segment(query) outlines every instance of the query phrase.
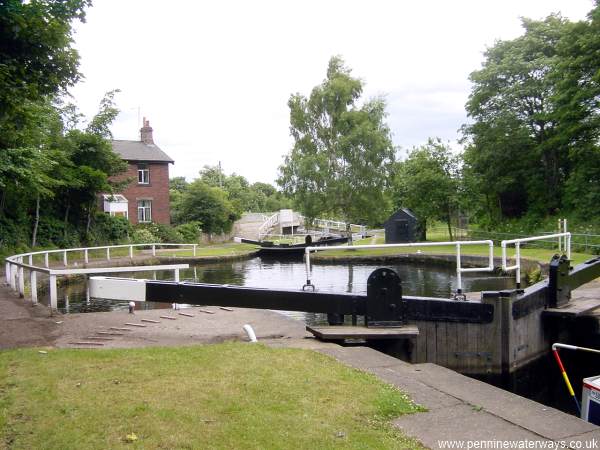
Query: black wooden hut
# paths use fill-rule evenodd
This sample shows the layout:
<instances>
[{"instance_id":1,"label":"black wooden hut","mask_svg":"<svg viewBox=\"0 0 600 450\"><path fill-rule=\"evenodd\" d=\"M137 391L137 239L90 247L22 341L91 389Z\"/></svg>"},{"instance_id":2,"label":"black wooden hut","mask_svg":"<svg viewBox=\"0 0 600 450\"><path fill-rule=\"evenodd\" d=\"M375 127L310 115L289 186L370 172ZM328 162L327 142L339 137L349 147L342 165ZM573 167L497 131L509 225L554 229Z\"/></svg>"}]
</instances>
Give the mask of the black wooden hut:
<instances>
[{"instance_id":1,"label":"black wooden hut","mask_svg":"<svg viewBox=\"0 0 600 450\"><path fill-rule=\"evenodd\" d=\"M394 243L417 242L425 240L425 230L423 230L419 221L412 211L406 208L401 208L391 215L388 220L384 223L385 235L385 243Z\"/></svg>"}]
</instances>

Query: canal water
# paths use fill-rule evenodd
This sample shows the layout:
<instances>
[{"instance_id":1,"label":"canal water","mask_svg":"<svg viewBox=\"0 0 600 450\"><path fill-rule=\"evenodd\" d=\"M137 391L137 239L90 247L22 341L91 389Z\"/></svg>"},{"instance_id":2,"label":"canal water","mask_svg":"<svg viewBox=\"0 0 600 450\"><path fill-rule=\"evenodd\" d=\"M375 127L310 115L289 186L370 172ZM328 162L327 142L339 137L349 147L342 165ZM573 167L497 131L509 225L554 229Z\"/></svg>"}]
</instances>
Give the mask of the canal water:
<instances>
[{"instance_id":1,"label":"canal water","mask_svg":"<svg viewBox=\"0 0 600 450\"><path fill-rule=\"evenodd\" d=\"M421 263L384 264L378 263L331 263L321 264L317 262L312 267L312 281L318 291L329 292L366 293L368 276L377 268L388 267L396 271L402 280L403 294L410 295L449 298L456 289L456 273L454 268L440 265L425 265ZM250 259L206 264L198 264L180 272L180 279L195 282L284 289L300 289L306 281L305 265L301 260L279 259L256 257ZM127 308L127 303L93 298L87 299L85 282L81 280L67 282L58 288L58 309L64 313L75 313L107 311ZM465 273L463 277L463 291L500 290L514 287L514 278L488 273ZM165 280L173 279L173 271L160 271L158 272L136 272L115 274L115 276ZM287 315L309 323L321 323L324 318L320 315L292 312ZM137 307L151 309L170 305L146 303Z\"/></svg>"}]
</instances>

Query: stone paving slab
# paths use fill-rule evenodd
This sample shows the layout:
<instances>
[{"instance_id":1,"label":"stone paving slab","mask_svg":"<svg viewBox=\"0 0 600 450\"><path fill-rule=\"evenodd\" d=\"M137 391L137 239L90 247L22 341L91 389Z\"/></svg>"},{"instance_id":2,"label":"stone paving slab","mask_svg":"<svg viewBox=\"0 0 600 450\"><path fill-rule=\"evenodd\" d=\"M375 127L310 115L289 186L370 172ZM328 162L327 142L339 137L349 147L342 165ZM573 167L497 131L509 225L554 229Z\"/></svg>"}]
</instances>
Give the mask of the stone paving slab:
<instances>
[{"instance_id":1,"label":"stone paving slab","mask_svg":"<svg viewBox=\"0 0 600 450\"><path fill-rule=\"evenodd\" d=\"M335 349L325 349L321 351L349 365L372 373L406 392L415 402L428 408L429 412L400 417L395 423L412 436L422 441L426 445L436 449L438 439L478 440L513 440L570 441L574 439L592 439L600 432L600 428L578 418L495 387L434 364L422 364L414 365L396 360L369 348L348 348L340 347Z\"/></svg>"},{"instance_id":2,"label":"stone paving slab","mask_svg":"<svg viewBox=\"0 0 600 450\"><path fill-rule=\"evenodd\" d=\"M397 387L405 392L409 393L412 400L416 403L430 410L449 407L464 404L461 400L436 389L412 377L409 377L393 368L385 367L377 367L369 370L369 372L377 376L384 381Z\"/></svg>"},{"instance_id":3,"label":"stone paving slab","mask_svg":"<svg viewBox=\"0 0 600 450\"><path fill-rule=\"evenodd\" d=\"M337 346L333 348L321 351L331 356L352 367L363 370L367 370L377 367L391 367L402 366L411 367L409 363L403 361L370 348L361 346L357 347L345 347Z\"/></svg>"},{"instance_id":4,"label":"stone paving slab","mask_svg":"<svg viewBox=\"0 0 600 450\"><path fill-rule=\"evenodd\" d=\"M408 374L411 369L415 377L427 384L473 405L481 406L487 411L512 423L517 423L522 427L548 439L559 440L566 437L590 432L599 428L574 416L517 395L496 387L462 375L449 369L433 364L420 364L404 371Z\"/></svg>"},{"instance_id":5,"label":"stone paving slab","mask_svg":"<svg viewBox=\"0 0 600 450\"><path fill-rule=\"evenodd\" d=\"M462 404L449 407L437 409L429 412L406 415L394 421L394 425L399 428L407 435L417 439L424 445L433 449L444 448L439 441L449 440L466 442L467 441L488 441L492 440L509 441L545 441L541 437L516 425L469 405Z\"/></svg>"}]
</instances>

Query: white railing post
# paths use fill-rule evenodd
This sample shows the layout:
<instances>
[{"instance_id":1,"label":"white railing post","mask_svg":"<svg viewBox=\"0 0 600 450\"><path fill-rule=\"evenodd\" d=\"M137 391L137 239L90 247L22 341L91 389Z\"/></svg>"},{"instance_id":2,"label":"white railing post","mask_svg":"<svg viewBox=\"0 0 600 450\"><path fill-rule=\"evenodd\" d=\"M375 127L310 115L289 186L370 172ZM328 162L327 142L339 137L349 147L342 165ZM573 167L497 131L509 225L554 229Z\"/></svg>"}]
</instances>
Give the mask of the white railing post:
<instances>
[{"instance_id":1,"label":"white railing post","mask_svg":"<svg viewBox=\"0 0 600 450\"><path fill-rule=\"evenodd\" d=\"M33 266L33 256L31 253L28 258L28 264L31 266Z\"/></svg>"},{"instance_id":2,"label":"white railing post","mask_svg":"<svg viewBox=\"0 0 600 450\"><path fill-rule=\"evenodd\" d=\"M84 248L84 261L86 264L89 263L89 255L87 247L85 250Z\"/></svg>"},{"instance_id":3,"label":"white railing post","mask_svg":"<svg viewBox=\"0 0 600 450\"><path fill-rule=\"evenodd\" d=\"M110 257L110 247L106 247L106 258L109 262L111 258Z\"/></svg>"},{"instance_id":4,"label":"white railing post","mask_svg":"<svg viewBox=\"0 0 600 450\"><path fill-rule=\"evenodd\" d=\"M44 254L44 263L46 268L49 268L49 254L50 253L46 252Z\"/></svg>"},{"instance_id":5,"label":"white railing post","mask_svg":"<svg viewBox=\"0 0 600 450\"><path fill-rule=\"evenodd\" d=\"M564 237L566 237L566 241L567 257L570 261L571 257L571 234L569 233Z\"/></svg>"},{"instance_id":6,"label":"white railing post","mask_svg":"<svg viewBox=\"0 0 600 450\"><path fill-rule=\"evenodd\" d=\"M11 269L11 265L7 260L5 263L5 282L6 286L10 286Z\"/></svg>"},{"instance_id":7,"label":"white railing post","mask_svg":"<svg viewBox=\"0 0 600 450\"><path fill-rule=\"evenodd\" d=\"M18 286L19 295L21 298L24 297L24 272L23 267L19 267L18 272L18 279L19 277ZM22 262L22 257L21 259L21 264Z\"/></svg>"},{"instance_id":8,"label":"white railing post","mask_svg":"<svg viewBox=\"0 0 600 450\"><path fill-rule=\"evenodd\" d=\"M462 283L461 262L461 251L460 244L458 241L456 244L456 261L457 283L457 294L462 294Z\"/></svg>"},{"instance_id":9,"label":"white railing post","mask_svg":"<svg viewBox=\"0 0 600 450\"><path fill-rule=\"evenodd\" d=\"M30 270L30 281L31 299L33 304L37 304L38 303L37 292L37 272L34 270Z\"/></svg>"},{"instance_id":10,"label":"white railing post","mask_svg":"<svg viewBox=\"0 0 600 450\"><path fill-rule=\"evenodd\" d=\"M558 250L560 254L562 251L562 240L563 242L562 236L558 236ZM558 233L560 234L562 231L562 219L558 219Z\"/></svg>"},{"instance_id":11,"label":"white railing post","mask_svg":"<svg viewBox=\"0 0 600 450\"><path fill-rule=\"evenodd\" d=\"M515 243L515 244L516 274L516 285L517 289L520 289L521 283L521 275L520 254L520 244L519 242Z\"/></svg>"},{"instance_id":12,"label":"white railing post","mask_svg":"<svg viewBox=\"0 0 600 450\"><path fill-rule=\"evenodd\" d=\"M311 285L311 278L310 253L310 249L306 247L305 256L306 277L306 285Z\"/></svg>"},{"instance_id":13,"label":"white railing post","mask_svg":"<svg viewBox=\"0 0 600 450\"><path fill-rule=\"evenodd\" d=\"M63 253L63 263L65 267L69 265L68 264L67 252L66 249Z\"/></svg>"},{"instance_id":14,"label":"white railing post","mask_svg":"<svg viewBox=\"0 0 600 450\"><path fill-rule=\"evenodd\" d=\"M130 245L129 248L129 255L130 259L133 259L133 245Z\"/></svg>"},{"instance_id":15,"label":"white railing post","mask_svg":"<svg viewBox=\"0 0 600 450\"><path fill-rule=\"evenodd\" d=\"M174 269L174 280L177 282L181 281L180 280L180 274L179 269Z\"/></svg>"},{"instance_id":16,"label":"white railing post","mask_svg":"<svg viewBox=\"0 0 600 450\"><path fill-rule=\"evenodd\" d=\"M568 238L566 234L564 237L565 243L564 241L564 245L565 249L569 255L571 254L570 253L570 246L568 246L568 241L570 237ZM567 219L563 219L563 233L567 233ZM568 257L570 260L570 256Z\"/></svg>"},{"instance_id":17,"label":"white railing post","mask_svg":"<svg viewBox=\"0 0 600 450\"><path fill-rule=\"evenodd\" d=\"M194 258L196 256L197 248L197 244L194 244L193 247L193 254Z\"/></svg>"},{"instance_id":18,"label":"white railing post","mask_svg":"<svg viewBox=\"0 0 600 450\"><path fill-rule=\"evenodd\" d=\"M18 266L17 266L13 264L11 266L11 276L10 281L11 289L14 291L18 290L17 289L17 278Z\"/></svg>"},{"instance_id":19,"label":"white railing post","mask_svg":"<svg viewBox=\"0 0 600 450\"><path fill-rule=\"evenodd\" d=\"M49 274L49 284L50 306L52 311L53 311L57 309L57 284L56 275Z\"/></svg>"},{"instance_id":20,"label":"white railing post","mask_svg":"<svg viewBox=\"0 0 600 450\"><path fill-rule=\"evenodd\" d=\"M156 246L154 243L152 246L152 255L155 256L156 256Z\"/></svg>"}]
</instances>

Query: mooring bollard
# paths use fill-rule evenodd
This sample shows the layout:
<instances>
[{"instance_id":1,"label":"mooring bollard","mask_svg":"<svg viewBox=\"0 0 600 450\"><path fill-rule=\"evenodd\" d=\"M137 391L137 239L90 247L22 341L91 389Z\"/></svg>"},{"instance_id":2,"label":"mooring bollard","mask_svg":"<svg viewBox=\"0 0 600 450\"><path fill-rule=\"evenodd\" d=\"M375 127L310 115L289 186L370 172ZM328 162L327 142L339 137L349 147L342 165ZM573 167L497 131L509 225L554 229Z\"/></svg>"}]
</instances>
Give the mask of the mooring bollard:
<instances>
[{"instance_id":1,"label":"mooring bollard","mask_svg":"<svg viewBox=\"0 0 600 450\"><path fill-rule=\"evenodd\" d=\"M131 301L130 301L128 305L129 307L129 314L134 314L135 306L135 302Z\"/></svg>"}]
</instances>

